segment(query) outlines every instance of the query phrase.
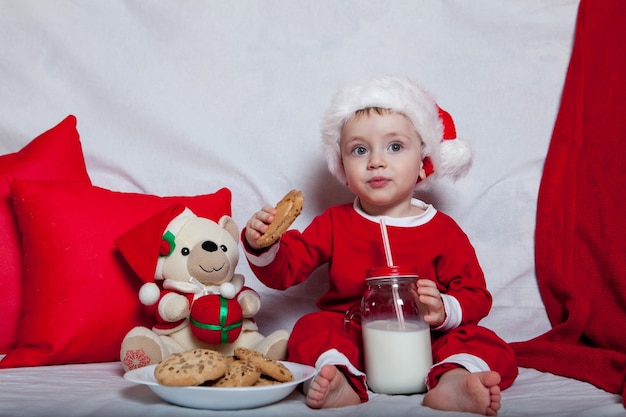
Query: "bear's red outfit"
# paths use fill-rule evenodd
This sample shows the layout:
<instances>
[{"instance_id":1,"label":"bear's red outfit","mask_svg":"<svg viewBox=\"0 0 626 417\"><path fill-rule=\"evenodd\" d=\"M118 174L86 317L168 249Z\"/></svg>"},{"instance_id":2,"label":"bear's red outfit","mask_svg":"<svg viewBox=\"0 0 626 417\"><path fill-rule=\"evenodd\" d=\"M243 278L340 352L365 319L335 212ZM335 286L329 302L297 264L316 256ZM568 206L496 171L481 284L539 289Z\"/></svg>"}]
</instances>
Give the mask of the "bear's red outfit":
<instances>
[{"instance_id":1,"label":"bear's red outfit","mask_svg":"<svg viewBox=\"0 0 626 417\"><path fill-rule=\"evenodd\" d=\"M158 308L155 309L156 318L156 322L153 327L153 331L158 334L164 335L173 333L175 331L187 325L188 319L187 317L178 321L172 322L166 320L160 313ZM201 294L197 293L180 291L168 290L161 290L157 306L165 296L173 293L185 296L192 307L194 301L200 298ZM238 315L235 317L228 317L228 323L240 321L242 318L241 308L237 309L228 308L228 313ZM206 322L205 324L212 324L219 325L220 309L219 303L215 303L215 319L213 323ZM229 307L233 303L238 303L237 298L242 291L249 290L252 288L244 286L235 296L232 300L228 300ZM202 340L206 343L212 344L221 343L220 338L216 340ZM237 334L232 336L231 342L238 337L239 333L238 331ZM240 326L238 330L242 330Z\"/></svg>"}]
</instances>

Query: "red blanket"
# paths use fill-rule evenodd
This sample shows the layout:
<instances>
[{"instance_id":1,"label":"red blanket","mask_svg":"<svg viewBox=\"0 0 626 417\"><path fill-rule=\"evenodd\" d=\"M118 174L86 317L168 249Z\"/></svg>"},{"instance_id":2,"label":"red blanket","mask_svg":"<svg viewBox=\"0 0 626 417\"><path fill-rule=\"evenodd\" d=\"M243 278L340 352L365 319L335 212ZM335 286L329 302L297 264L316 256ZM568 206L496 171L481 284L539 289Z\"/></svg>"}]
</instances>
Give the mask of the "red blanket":
<instances>
[{"instance_id":1,"label":"red blanket","mask_svg":"<svg viewBox=\"0 0 626 417\"><path fill-rule=\"evenodd\" d=\"M550 331L532 340L512 344L518 356L520 365L586 381L607 391L625 396L626 364L626 0L583 0L579 6L574 45L563 92L561 104L546 160L538 198L535 253L538 284L552 327Z\"/></svg>"}]
</instances>

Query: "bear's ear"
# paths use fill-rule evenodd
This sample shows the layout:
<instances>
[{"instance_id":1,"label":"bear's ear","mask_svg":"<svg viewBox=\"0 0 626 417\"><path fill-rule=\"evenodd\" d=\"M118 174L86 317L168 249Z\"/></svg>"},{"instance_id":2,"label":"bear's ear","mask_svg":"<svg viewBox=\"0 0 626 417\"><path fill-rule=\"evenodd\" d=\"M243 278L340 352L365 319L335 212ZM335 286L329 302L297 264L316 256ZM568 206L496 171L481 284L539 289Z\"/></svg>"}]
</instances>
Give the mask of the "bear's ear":
<instances>
[{"instance_id":1,"label":"bear's ear","mask_svg":"<svg viewBox=\"0 0 626 417\"><path fill-rule=\"evenodd\" d=\"M225 229L233 238L238 244L239 242L239 235L238 228L234 221L230 216L225 215L220 218L220 219L218 223L221 227Z\"/></svg>"}]
</instances>

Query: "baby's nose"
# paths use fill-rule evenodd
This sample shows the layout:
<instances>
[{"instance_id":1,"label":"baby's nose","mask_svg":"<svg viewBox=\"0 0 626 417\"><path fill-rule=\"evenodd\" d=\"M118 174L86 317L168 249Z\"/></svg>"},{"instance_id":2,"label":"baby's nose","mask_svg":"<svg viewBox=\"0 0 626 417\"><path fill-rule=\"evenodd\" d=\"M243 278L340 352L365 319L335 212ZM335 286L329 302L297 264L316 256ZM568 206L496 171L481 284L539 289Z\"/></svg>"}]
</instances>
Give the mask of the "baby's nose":
<instances>
[{"instance_id":1,"label":"baby's nose","mask_svg":"<svg viewBox=\"0 0 626 417\"><path fill-rule=\"evenodd\" d=\"M378 153L376 153L372 152L369 161L369 166L372 168L377 168L382 167L385 165L385 161L383 157Z\"/></svg>"}]
</instances>

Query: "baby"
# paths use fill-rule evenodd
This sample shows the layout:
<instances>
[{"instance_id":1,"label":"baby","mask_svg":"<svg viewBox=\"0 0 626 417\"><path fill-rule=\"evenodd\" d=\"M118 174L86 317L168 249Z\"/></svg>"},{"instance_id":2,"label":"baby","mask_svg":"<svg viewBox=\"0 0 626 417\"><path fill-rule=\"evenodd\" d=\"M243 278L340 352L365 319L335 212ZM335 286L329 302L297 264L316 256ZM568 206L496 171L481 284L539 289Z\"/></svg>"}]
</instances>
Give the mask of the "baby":
<instances>
[{"instance_id":1,"label":"baby","mask_svg":"<svg viewBox=\"0 0 626 417\"><path fill-rule=\"evenodd\" d=\"M256 241L267 229L276 214L274 207L265 206L250 218L243 232L246 257L254 273L267 286L281 290L302 282L319 266L328 264L329 289L317 302L319 310L300 318L295 325L288 343L288 360L317 367L318 373L306 391L306 402L310 408L327 408L354 405L368 400L367 376L364 372L361 331L344 331L345 312L359 305L365 288L365 270L386 264L381 242L379 220L385 219L395 264L415 267L420 275L413 293L430 327L434 363L425 380L428 390L423 399L423 405L436 409L496 415L501 406L500 391L514 383L518 370L515 355L509 346L492 331L477 324L490 311L492 300L474 250L467 236L452 219L429 204L414 197L415 191L431 185L436 177L460 178L471 166L471 152L467 143L457 137L451 116L439 107L431 96L411 80L393 77L382 77L346 87L337 93L325 115L322 132L324 154L331 172L355 194L354 202L331 207L316 217L304 231L288 230L272 247L261 249Z\"/></svg>"}]
</instances>

